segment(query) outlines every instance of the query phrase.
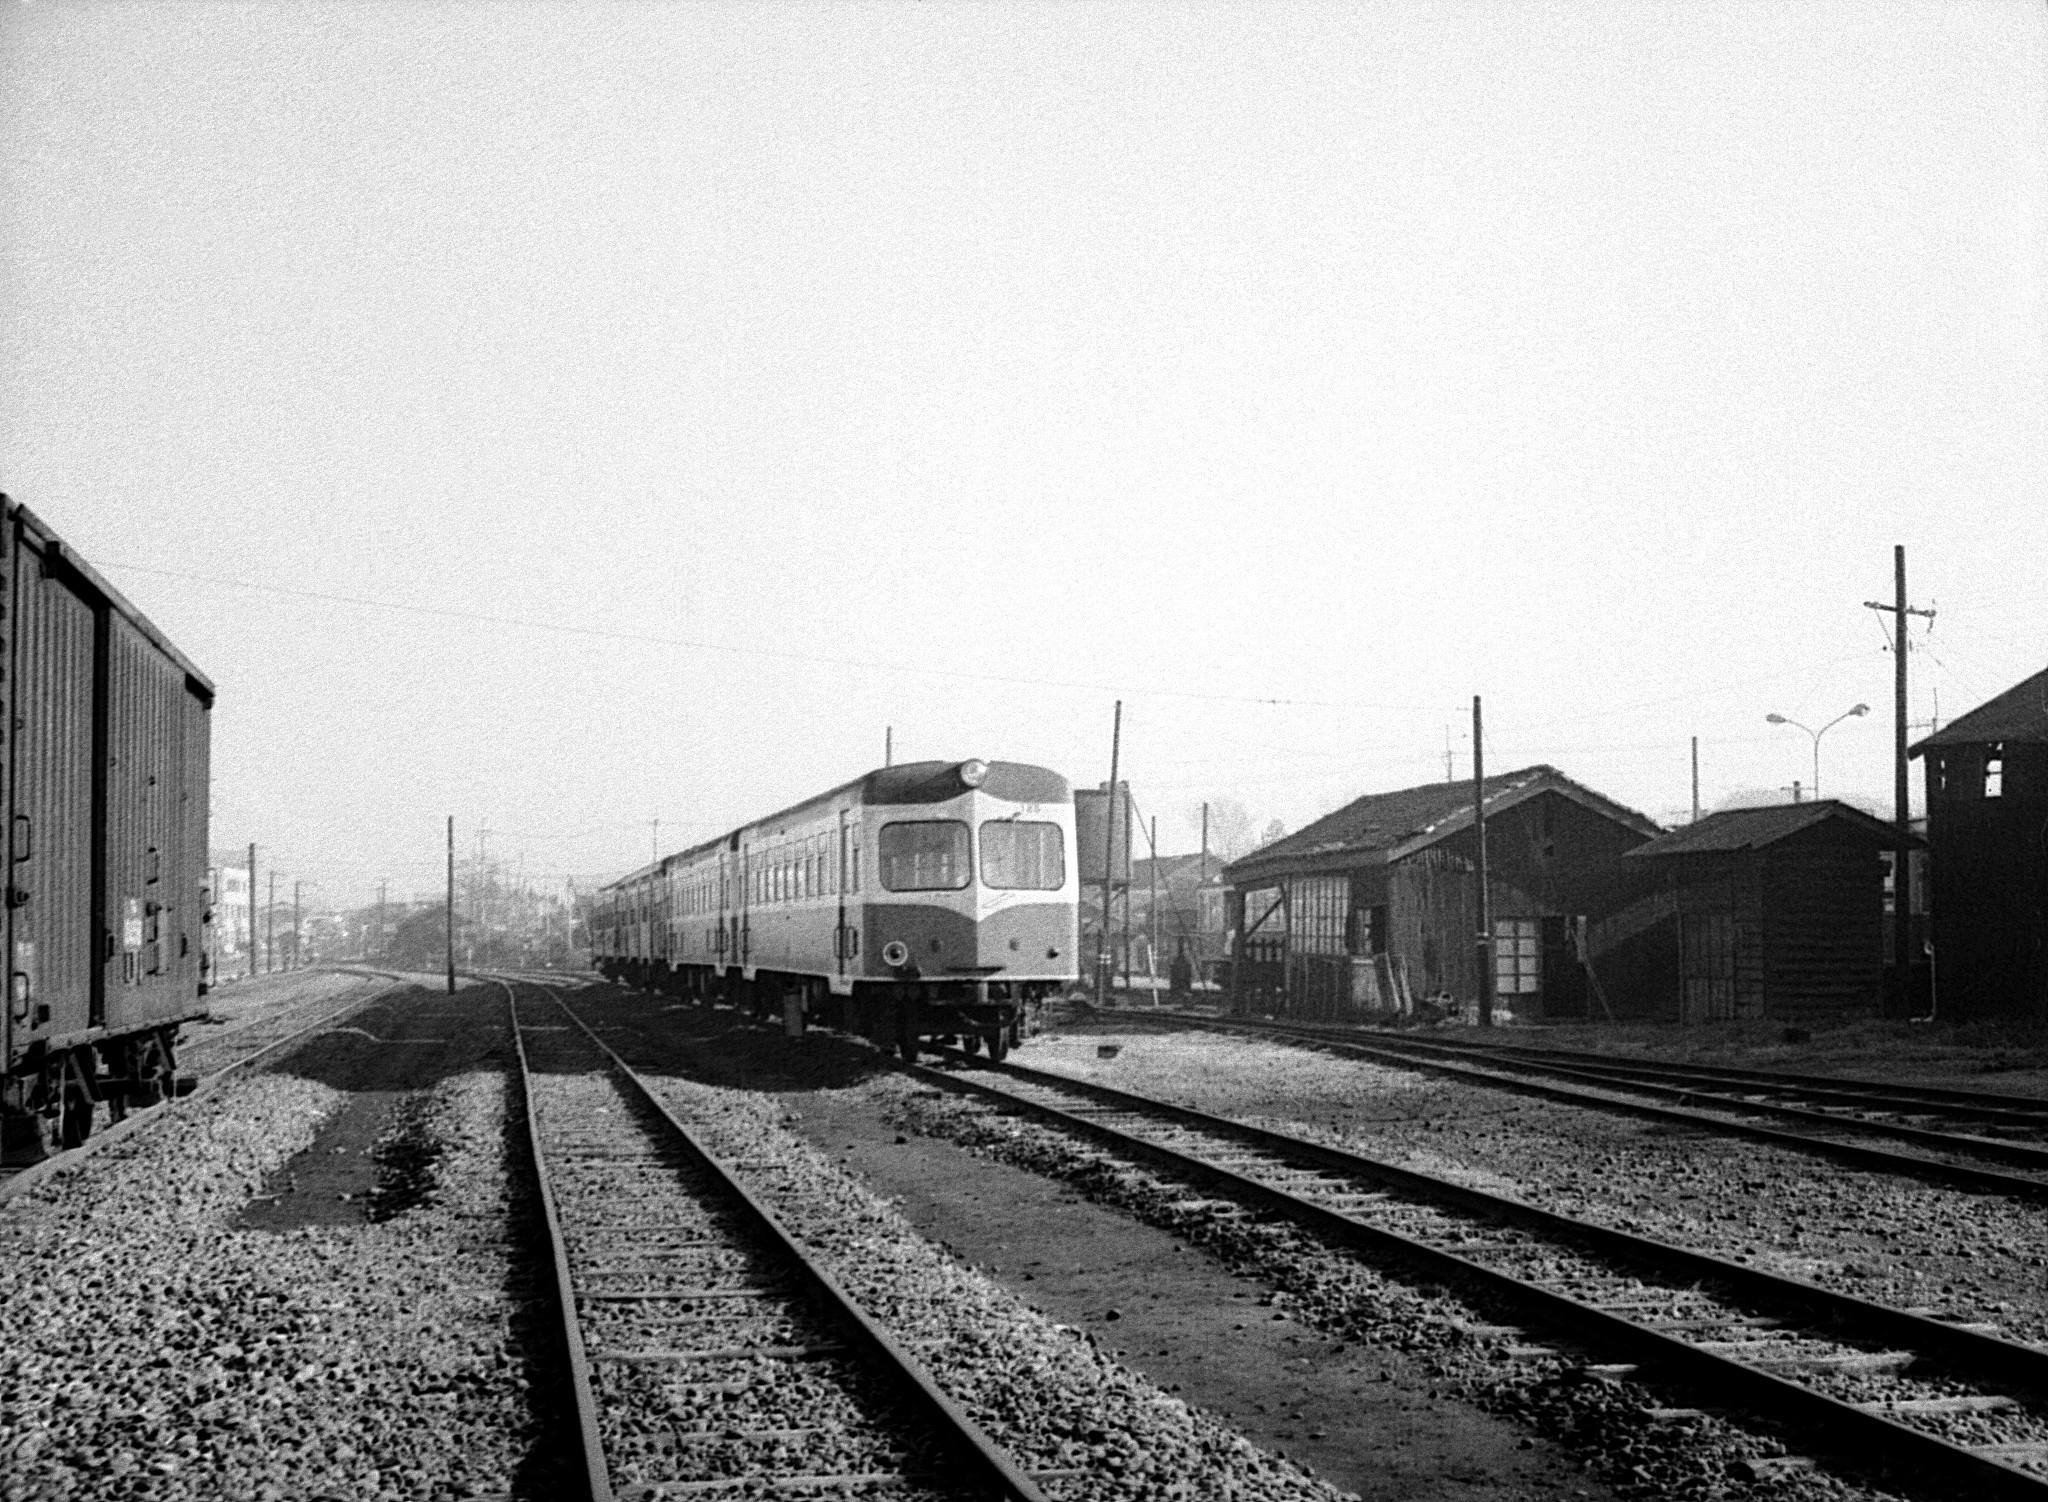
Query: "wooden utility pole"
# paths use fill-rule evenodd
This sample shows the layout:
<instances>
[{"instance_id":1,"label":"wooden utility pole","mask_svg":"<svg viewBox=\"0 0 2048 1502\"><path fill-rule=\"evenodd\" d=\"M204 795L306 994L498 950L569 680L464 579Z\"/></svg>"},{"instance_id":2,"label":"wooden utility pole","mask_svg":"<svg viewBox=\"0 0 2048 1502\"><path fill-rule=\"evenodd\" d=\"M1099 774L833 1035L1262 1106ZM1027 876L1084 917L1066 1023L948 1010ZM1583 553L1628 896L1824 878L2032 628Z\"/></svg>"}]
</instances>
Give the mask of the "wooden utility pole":
<instances>
[{"instance_id":1,"label":"wooden utility pole","mask_svg":"<svg viewBox=\"0 0 2048 1502\"><path fill-rule=\"evenodd\" d=\"M1156 841L1157 822L1156 815L1150 818L1148 837L1150 860L1148 867L1149 919L1148 952L1148 975L1152 982L1152 998L1155 1005L1157 1001L1156 981L1158 977L1157 957L1158 937L1158 857Z\"/></svg>"},{"instance_id":2,"label":"wooden utility pole","mask_svg":"<svg viewBox=\"0 0 2048 1502\"><path fill-rule=\"evenodd\" d=\"M447 818L446 869L446 985L448 994L453 995L456 991L456 979L454 949L455 890L454 819L452 815Z\"/></svg>"},{"instance_id":3,"label":"wooden utility pole","mask_svg":"<svg viewBox=\"0 0 2048 1502\"><path fill-rule=\"evenodd\" d=\"M265 974L271 973L275 957L274 924L276 908L276 888L277 874L274 869L269 874L269 896L265 919Z\"/></svg>"},{"instance_id":4,"label":"wooden utility pole","mask_svg":"<svg viewBox=\"0 0 2048 1502\"><path fill-rule=\"evenodd\" d=\"M381 880L379 887L376 930L376 954L381 956L385 950L386 900L388 880Z\"/></svg>"},{"instance_id":5,"label":"wooden utility pole","mask_svg":"<svg viewBox=\"0 0 2048 1502\"><path fill-rule=\"evenodd\" d=\"M257 889L256 876L256 844L252 842L248 847L248 860L249 872L247 888L248 922L248 975L253 979L257 971L257 952L259 947L256 930L255 893Z\"/></svg>"},{"instance_id":6,"label":"wooden utility pole","mask_svg":"<svg viewBox=\"0 0 2048 1502\"><path fill-rule=\"evenodd\" d=\"M1206 886L1208 854L1209 816L1209 805L1206 801L1202 804L1200 880L1202 885Z\"/></svg>"},{"instance_id":7,"label":"wooden utility pole","mask_svg":"<svg viewBox=\"0 0 2048 1502\"><path fill-rule=\"evenodd\" d=\"M1119 772L1121 703L1118 699L1114 710L1111 772L1105 816L1103 893L1101 926L1097 956L1097 1006L1106 1008L1109 977L1115 846L1115 819L1117 808L1117 784Z\"/></svg>"},{"instance_id":8,"label":"wooden utility pole","mask_svg":"<svg viewBox=\"0 0 2048 1502\"><path fill-rule=\"evenodd\" d=\"M303 967L303 929L301 915L301 897L303 880L295 880L293 891L294 917L293 922L291 968L298 969Z\"/></svg>"},{"instance_id":9,"label":"wooden utility pole","mask_svg":"<svg viewBox=\"0 0 2048 1502\"><path fill-rule=\"evenodd\" d=\"M1908 616L1917 615L1932 621L1936 612L1909 606L1907 598L1905 551L1902 545L1894 545L1895 596L1892 605L1866 600L1865 607L1894 614L1892 645L1895 661L1895 720L1894 735L1895 829L1893 867L1894 967L1897 1006L1902 1015L1911 999L1911 880L1908 849L1911 841L1907 742L1908 730Z\"/></svg>"},{"instance_id":10,"label":"wooden utility pole","mask_svg":"<svg viewBox=\"0 0 2048 1502\"><path fill-rule=\"evenodd\" d=\"M1700 817L1699 757L1698 746L1698 738L1695 734L1691 739L1692 804L1691 821L1696 824Z\"/></svg>"},{"instance_id":11,"label":"wooden utility pole","mask_svg":"<svg viewBox=\"0 0 2048 1502\"><path fill-rule=\"evenodd\" d=\"M1477 954L1479 970L1479 1025L1490 1028L1494 1023L1495 978L1484 803L1483 736L1481 698L1475 694L1472 707L1475 823L1477 850L1478 918Z\"/></svg>"},{"instance_id":12,"label":"wooden utility pole","mask_svg":"<svg viewBox=\"0 0 2048 1502\"><path fill-rule=\"evenodd\" d=\"M893 726L885 726L885 767L893 766Z\"/></svg>"}]
</instances>

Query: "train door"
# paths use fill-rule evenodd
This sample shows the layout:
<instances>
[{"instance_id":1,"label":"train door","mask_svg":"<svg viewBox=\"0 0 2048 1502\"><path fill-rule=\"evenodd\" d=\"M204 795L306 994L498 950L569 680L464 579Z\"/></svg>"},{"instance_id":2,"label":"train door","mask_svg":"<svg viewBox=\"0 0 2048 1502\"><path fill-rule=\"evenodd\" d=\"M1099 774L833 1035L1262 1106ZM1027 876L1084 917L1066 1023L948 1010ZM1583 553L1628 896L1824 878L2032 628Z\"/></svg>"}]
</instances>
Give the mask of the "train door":
<instances>
[{"instance_id":1,"label":"train door","mask_svg":"<svg viewBox=\"0 0 2048 1502\"><path fill-rule=\"evenodd\" d=\"M835 884L837 895L837 909L834 944L836 973L841 976L846 975L850 956L850 930L847 921L846 895L848 884L850 835L847 810L841 809L838 818L837 878Z\"/></svg>"},{"instance_id":2,"label":"train door","mask_svg":"<svg viewBox=\"0 0 2048 1502\"><path fill-rule=\"evenodd\" d=\"M104 885L104 791L95 796L94 768L104 741L104 710L96 704L99 644L98 611L53 563L20 546L13 553L15 581L12 767L11 865L5 881L13 931L8 984L10 1056L32 1038L78 1032L105 1021L105 978L95 960L95 936L110 933Z\"/></svg>"},{"instance_id":3,"label":"train door","mask_svg":"<svg viewBox=\"0 0 2048 1502\"><path fill-rule=\"evenodd\" d=\"M739 893L737 947L737 960L744 967L750 958L752 892L751 883L753 873L750 847L742 842L738 847L738 883Z\"/></svg>"}]
</instances>

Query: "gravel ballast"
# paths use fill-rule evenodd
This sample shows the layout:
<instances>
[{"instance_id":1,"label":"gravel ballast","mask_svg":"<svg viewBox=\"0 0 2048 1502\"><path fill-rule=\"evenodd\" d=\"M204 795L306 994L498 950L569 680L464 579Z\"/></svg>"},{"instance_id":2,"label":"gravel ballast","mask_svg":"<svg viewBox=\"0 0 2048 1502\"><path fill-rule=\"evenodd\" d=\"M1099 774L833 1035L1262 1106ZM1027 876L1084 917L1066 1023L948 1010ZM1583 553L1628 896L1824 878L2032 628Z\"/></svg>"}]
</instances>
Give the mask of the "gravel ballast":
<instances>
[{"instance_id":1,"label":"gravel ballast","mask_svg":"<svg viewBox=\"0 0 2048 1502\"><path fill-rule=\"evenodd\" d=\"M722 1158L742 1163L741 1175L867 1311L914 1347L944 1388L1001 1445L1030 1470L1079 1473L1048 1478L1042 1485L1061 1502L1093 1502L1097 1499L1334 1499L1344 1495L1155 1387L1102 1351L1090 1336L1048 1319L920 1237L891 1206L865 1190L787 1128L785 1108L766 1096L670 1079L649 1081L666 1104Z\"/></svg>"},{"instance_id":2,"label":"gravel ballast","mask_svg":"<svg viewBox=\"0 0 2048 1502\"><path fill-rule=\"evenodd\" d=\"M1265 1223L1058 1133L948 1094L905 1090L898 1110L906 1128L950 1137L992 1157L1065 1180L1093 1200L1111 1204L1177 1233L1273 1285L1273 1312L1371 1347L1421 1355L1444 1394L1460 1396L1517 1419L1581 1457L1622 1495L1697 1498L1743 1497L1834 1498L1887 1496L1822 1470L1802 1469L1780 1438L1751 1422L1736 1423L1710 1413L1671 1414L1668 1409L1699 1401L1698 1395L1651 1390L1632 1380L1602 1375L1580 1354L1514 1359L1509 1349L1529 1336L1498 1333L1507 1311L1490 1307L1483 1294L1467 1298L1418 1278L1412 1282L1279 1223ZM1146 1086L1125 1075L1120 1082L1141 1090ZM1034 1048L1020 1062L1041 1063Z\"/></svg>"},{"instance_id":3,"label":"gravel ballast","mask_svg":"<svg viewBox=\"0 0 2048 1502\"><path fill-rule=\"evenodd\" d=\"M2048 1343L2048 1217L2037 1202L1942 1188L1924 1181L1859 1170L1770 1146L1512 1094L1318 1051L1208 1033L1099 1029L1036 1038L1021 1063L1128 1088L1303 1135L1632 1232L1684 1244L1871 1300L1955 1320L1993 1322L2009 1339ZM1104 1044L1119 1047L1112 1060L1097 1057Z\"/></svg>"},{"instance_id":4,"label":"gravel ballast","mask_svg":"<svg viewBox=\"0 0 2048 1502\"><path fill-rule=\"evenodd\" d=\"M344 1092L303 1077L266 1074L233 1083L95 1158L88 1167L38 1187L0 1211L0 1298L8 1327L0 1362L0 1494L7 1502L75 1498L454 1498L506 1493L535 1431L507 1305L515 1268L506 1243L505 1079L494 1071L474 1071L444 1079L417 1102L392 1136L391 1187L409 1211L372 1223L271 1232L237 1229L234 1220L346 1099ZM423 1163L421 1131L429 1122L442 1148Z\"/></svg>"}]
</instances>

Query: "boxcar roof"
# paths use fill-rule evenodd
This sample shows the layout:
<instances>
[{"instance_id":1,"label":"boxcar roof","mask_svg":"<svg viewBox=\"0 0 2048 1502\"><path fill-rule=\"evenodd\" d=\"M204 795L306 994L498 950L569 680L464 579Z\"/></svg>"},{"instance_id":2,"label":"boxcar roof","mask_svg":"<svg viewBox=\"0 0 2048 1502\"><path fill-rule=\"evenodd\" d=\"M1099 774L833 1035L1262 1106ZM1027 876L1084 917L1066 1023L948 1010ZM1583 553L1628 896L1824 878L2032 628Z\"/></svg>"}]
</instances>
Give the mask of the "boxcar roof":
<instances>
[{"instance_id":1,"label":"boxcar roof","mask_svg":"<svg viewBox=\"0 0 2048 1502\"><path fill-rule=\"evenodd\" d=\"M135 606L64 541L49 524L27 506L0 495L5 507L5 519L10 523L18 519L30 533L46 559L59 561L83 580L90 590L102 597L111 610L129 622L137 631L167 656L200 688L209 706L216 695L214 682Z\"/></svg>"}]
</instances>

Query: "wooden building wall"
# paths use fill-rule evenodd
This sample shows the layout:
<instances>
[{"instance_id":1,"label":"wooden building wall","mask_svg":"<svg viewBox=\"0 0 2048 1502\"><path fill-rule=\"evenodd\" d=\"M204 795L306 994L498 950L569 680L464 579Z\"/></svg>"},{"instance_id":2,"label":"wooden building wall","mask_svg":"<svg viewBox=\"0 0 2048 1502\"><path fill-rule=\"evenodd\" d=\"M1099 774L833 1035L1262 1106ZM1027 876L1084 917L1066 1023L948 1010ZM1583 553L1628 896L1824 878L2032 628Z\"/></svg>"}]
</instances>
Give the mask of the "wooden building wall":
<instances>
[{"instance_id":1,"label":"wooden building wall","mask_svg":"<svg viewBox=\"0 0 2048 1502\"><path fill-rule=\"evenodd\" d=\"M2003 748L2002 786L1998 798L1984 796L1986 746L1952 746L1926 752L1931 931L1934 948L1937 1014L1957 1020L2048 1021L2048 860L2048 746L2008 743Z\"/></svg>"}]
</instances>

